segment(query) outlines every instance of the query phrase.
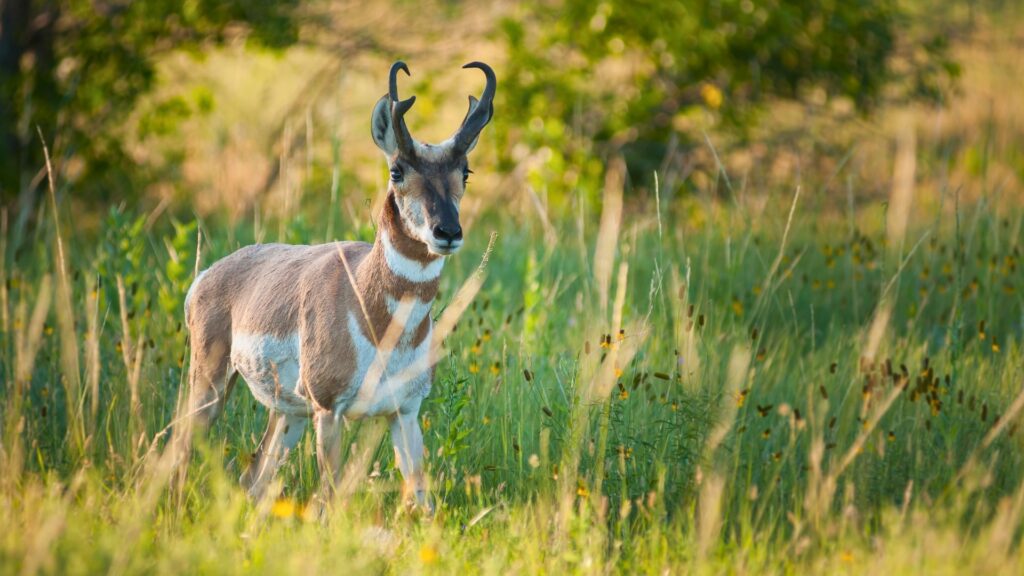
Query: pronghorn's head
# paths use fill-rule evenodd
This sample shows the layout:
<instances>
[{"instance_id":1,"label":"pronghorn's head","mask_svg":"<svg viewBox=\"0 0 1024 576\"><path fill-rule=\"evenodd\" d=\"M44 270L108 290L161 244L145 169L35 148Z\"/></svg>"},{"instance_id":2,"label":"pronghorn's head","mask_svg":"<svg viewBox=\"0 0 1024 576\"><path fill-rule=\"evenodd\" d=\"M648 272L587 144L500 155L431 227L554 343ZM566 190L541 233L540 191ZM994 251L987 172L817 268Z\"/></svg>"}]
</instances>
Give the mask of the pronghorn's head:
<instances>
[{"instance_id":1,"label":"pronghorn's head","mask_svg":"<svg viewBox=\"0 0 1024 576\"><path fill-rule=\"evenodd\" d=\"M403 117L415 101L415 96L399 101L397 89L397 72L402 70L409 74L406 64L400 61L393 64L390 71L389 92L378 101L372 114L372 134L375 142L386 155L390 171L389 192L394 196L402 223L412 237L426 246L430 253L437 255L451 255L461 247L463 235L459 219L459 207L470 172L467 155L474 148L479 134L493 114L493 99L496 87L495 73L488 65L478 62L467 63L463 68L479 68L486 75L486 86L480 99L469 96L469 109L459 129L448 140L436 145L421 143L412 138Z\"/></svg>"}]
</instances>

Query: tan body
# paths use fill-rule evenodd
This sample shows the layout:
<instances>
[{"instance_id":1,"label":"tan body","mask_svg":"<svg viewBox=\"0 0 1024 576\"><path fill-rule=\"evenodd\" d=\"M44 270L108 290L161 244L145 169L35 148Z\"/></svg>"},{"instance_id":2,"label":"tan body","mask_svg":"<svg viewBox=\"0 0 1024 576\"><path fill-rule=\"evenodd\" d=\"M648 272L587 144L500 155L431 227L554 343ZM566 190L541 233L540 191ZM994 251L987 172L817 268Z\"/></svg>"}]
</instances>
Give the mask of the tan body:
<instances>
[{"instance_id":1,"label":"tan body","mask_svg":"<svg viewBox=\"0 0 1024 576\"><path fill-rule=\"evenodd\" d=\"M411 464L421 459L404 448L423 450L416 416L421 402L430 390L431 375L427 369L411 376L406 370L429 351L431 324L429 310L436 293L443 257L430 255L424 246L408 236L389 196L381 216L375 243L341 242L312 246L271 244L248 246L215 263L195 280L186 300L186 314L192 347L191 366L192 397L190 409L205 423L217 416L230 392L230 383L237 372L243 377L256 399L272 411L272 419L253 466L244 479L253 493L260 494L277 469L278 460L301 438L307 417L315 417L321 456L326 458L333 451L339 417L385 416L392 420L396 453L409 461L407 481L421 475ZM392 323L396 307L404 298L408 304L396 346L386 351L386 367L382 376L366 374L377 355L377 344ZM331 466L337 463L321 462L326 472Z\"/></svg>"},{"instance_id":2,"label":"tan body","mask_svg":"<svg viewBox=\"0 0 1024 576\"><path fill-rule=\"evenodd\" d=\"M470 97L469 112L454 136L437 146L414 141L403 118L416 99L398 100L396 76L406 65L397 61L390 70L389 93L378 101L371 118L371 135L387 159L391 177L374 244L341 242L316 246L260 245L245 247L215 263L195 279L184 304L191 345L190 391L186 417L174 435L186 455L194 427L206 428L223 408L237 376L242 375L255 398L271 410L270 421L253 463L241 479L255 497L263 495L282 458L301 439L308 418L313 417L317 435L317 454L326 488L332 488L337 477L341 418L387 417L407 497L414 497L413 504L430 510L423 472L423 442L417 415L422 401L430 391L432 374L430 313L445 256L456 253L463 243L458 208L469 176L467 156L492 114L496 79L489 66L475 61L464 67L482 69L488 82L480 100Z\"/></svg>"}]
</instances>

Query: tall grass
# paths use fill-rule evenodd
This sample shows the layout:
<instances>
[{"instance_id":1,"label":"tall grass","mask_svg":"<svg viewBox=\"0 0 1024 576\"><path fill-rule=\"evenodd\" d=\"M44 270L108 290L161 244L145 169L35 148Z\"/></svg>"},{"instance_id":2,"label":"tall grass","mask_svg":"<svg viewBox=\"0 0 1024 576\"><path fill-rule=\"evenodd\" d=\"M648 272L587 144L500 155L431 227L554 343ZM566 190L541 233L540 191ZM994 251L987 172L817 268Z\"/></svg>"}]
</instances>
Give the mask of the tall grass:
<instances>
[{"instance_id":1,"label":"tall grass","mask_svg":"<svg viewBox=\"0 0 1024 576\"><path fill-rule=\"evenodd\" d=\"M169 497L163 449L183 390L187 347L180 306L201 252L204 265L263 235L261 229L195 223L112 210L101 239L79 233L58 202L64 192L56 181L34 238L18 237L4 226L0 285L4 387L0 449L0 513L9 528L0 537L0 571L5 573L369 571L595 572L620 571L901 571L1020 570L1024 465L1018 422L1021 406L1022 212L989 204L961 205L947 193L932 214L913 216L913 160L905 160L892 187L888 213L852 202L846 214L808 207L824 190L781 190L762 205L702 196L676 198L670 205L623 202L624 166L612 163L600 207L581 194L568 214L532 217L487 212L474 222L465 251L448 263L436 312L457 309L429 401L421 414L438 514L433 520L415 520L398 512L398 473L382 433L363 422L345 429L347 496L320 518L310 503L319 481L310 433L282 469L282 499L264 506L248 501L235 480L254 450L267 416L247 392L237 393L193 460L181 498ZM333 216L260 223L290 241L316 242L334 229L366 240L372 228ZM475 274L491 231L497 232L485 279L474 299L452 303L456 289Z\"/></svg>"}]
</instances>

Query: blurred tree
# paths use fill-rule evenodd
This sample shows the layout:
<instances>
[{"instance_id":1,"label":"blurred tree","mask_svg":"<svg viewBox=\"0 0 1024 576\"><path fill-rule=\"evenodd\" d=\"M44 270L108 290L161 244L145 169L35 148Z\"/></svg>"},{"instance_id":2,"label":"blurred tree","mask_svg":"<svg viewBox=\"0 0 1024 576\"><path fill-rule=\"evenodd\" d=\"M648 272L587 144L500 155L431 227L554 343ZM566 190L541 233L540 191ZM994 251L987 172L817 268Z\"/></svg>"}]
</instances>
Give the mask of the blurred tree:
<instances>
[{"instance_id":1,"label":"blurred tree","mask_svg":"<svg viewBox=\"0 0 1024 576\"><path fill-rule=\"evenodd\" d=\"M717 122L740 133L752 123L759 104L771 99L812 100L822 103L839 98L852 103L852 108L866 114L887 99L939 99L959 71L948 57L943 31L931 31L931 38L912 38L907 14L896 0L691 0L675 1L653 0L533 0L502 23L510 56L502 88L509 129L516 132L510 140L547 147L547 157L553 161L576 155L575 147L610 147L624 152L631 165L648 173L660 162L672 133L685 140L693 116L713 115Z\"/></svg>"},{"instance_id":2,"label":"blurred tree","mask_svg":"<svg viewBox=\"0 0 1024 576\"><path fill-rule=\"evenodd\" d=\"M110 194L132 189L125 185L134 171L121 146L120 124L131 111L136 100L155 85L155 58L171 50L196 49L244 35L250 42L274 48L292 45L299 36L294 12L299 0L121 0L99 1L71 0L0 0L0 203L7 205L20 195L21 213L31 209L41 174L42 154L36 131L37 124L52 144L56 155L76 159L80 195L103 200ZM182 111L175 108L167 113L180 115Z\"/></svg>"}]
</instances>

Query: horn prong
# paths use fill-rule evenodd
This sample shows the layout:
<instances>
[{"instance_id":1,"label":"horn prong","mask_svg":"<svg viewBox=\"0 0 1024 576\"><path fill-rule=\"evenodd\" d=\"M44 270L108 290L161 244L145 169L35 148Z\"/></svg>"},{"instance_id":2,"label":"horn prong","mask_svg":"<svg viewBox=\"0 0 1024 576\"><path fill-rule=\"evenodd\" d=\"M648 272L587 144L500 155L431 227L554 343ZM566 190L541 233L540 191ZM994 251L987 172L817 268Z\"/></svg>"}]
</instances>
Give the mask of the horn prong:
<instances>
[{"instance_id":1,"label":"horn prong","mask_svg":"<svg viewBox=\"0 0 1024 576\"><path fill-rule=\"evenodd\" d=\"M398 70L404 71L407 75L411 76L409 69L404 61L398 60L392 64L389 74L389 98L391 102L391 109L392 127L400 150L402 154L411 158L415 156L415 145L404 120L404 114L409 110L416 100L415 95L403 101L398 98L397 81Z\"/></svg>"},{"instance_id":2,"label":"horn prong","mask_svg":"<svg viewBox=\"0 0 1024 576\"><path fill-rule=\"evenodd\" d=\"M492 68L483 62L473 61L462 66L463 69L475 68L480 70L484 73L486 80L485 88L476 107L472 109L472 99L470 104L471 110L454 138L454 146L457 151L464 153L468 150L485 125L489 122L493 107L493 99L496 88L496 76Z\"/></svg>"},{"instance_id":3,"label":"horn prong","mask_svg":"<svg viewBox=\"0 0 1024 576\"><path fill-rule=\"evenodd\" d=\"M408 76L412 76L407 64L403 61L399 60L392 64L389 74L389 96L392 101L398 101L397 82L397 74L399 70L404 71Z\"/></svg>"}]
</instances>

